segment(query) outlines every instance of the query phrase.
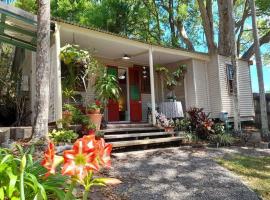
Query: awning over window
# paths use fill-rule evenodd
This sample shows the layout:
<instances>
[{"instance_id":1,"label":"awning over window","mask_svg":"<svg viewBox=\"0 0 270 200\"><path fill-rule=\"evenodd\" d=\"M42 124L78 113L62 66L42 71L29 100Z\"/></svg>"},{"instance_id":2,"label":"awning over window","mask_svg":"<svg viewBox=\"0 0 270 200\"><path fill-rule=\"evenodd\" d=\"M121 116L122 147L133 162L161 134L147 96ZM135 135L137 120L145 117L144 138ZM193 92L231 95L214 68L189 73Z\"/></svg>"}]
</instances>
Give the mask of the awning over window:
<instances>
[{"instance_id":1,"label":"awning over window","mask_svg":"<svg viewBox=\"0 0 270 200\"><path fill-rule=\"evenodd\" d=\"M0 1L0 42L4 42L7 43L23 48L34 51L36 50L36 46L37 24L37 17L34 15L25 11L4 3Z\"/></svg>"}]
</instances>

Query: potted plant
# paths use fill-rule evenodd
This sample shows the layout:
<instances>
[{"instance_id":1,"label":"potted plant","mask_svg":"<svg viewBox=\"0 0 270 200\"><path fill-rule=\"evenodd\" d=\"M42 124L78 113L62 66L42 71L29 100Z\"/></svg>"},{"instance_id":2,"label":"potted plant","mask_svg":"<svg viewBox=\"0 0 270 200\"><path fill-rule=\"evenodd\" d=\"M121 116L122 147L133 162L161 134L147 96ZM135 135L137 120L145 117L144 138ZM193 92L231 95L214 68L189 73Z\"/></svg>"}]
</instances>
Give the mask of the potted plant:
<instances>
[{"instance_id":1,"label":"potted plant","mask_svg":"<svg viewBox=\"0 0 270 200\"><path fill-rule=\"evenodd\" d=\"M171 102L175 102L176 100L176 96L174 94L170 94L172 95L167 96L168 101Z\"/></svg>"},{"instance_id":2,"label":"potted plant","mask_svg":"<svg viewBox=\"0 0 270 200\"><path fill-rule=\"evenodd\" d=\"M54 129L53 131L49 133L49 137L52 141L58 145L64 146L64 145L72 143L78 138L78 134L76 133L72 130L66 130L64 129L60 130L56 130Z\"/></svg>"},{"instance_id":3,"label":"potted plant","mask_svg":"<svg viewBox=\"0 0 270 200\"><path fill-rule=\"evenodd\" d=\"M113 100L117 101L119 99L120 95L121 89L119 86L117 77L116 77L113 75L111 75L106 72L104 72L104 74L98 77L96 77L96 80L94 85L96 97L97 98L99 103L100 103L100 106L104 108L106 106L107 106L109 100ZM95 130L99 130L100 128L101 121L102 117L101 116L99 123L95 123L98 121L92 121L96 126L97 129ZM100 110L103 111L104 111L104 109ZM99 114L94 114L97 115Z\"/></svg>"},{"instance_id":4,"label":"potted plant","mask_svg":"<svg viewBox=\"0 0 270 200\"><path fill-rule=\"evenodd\" d=\"M161 114L157 113L156 116L157 120L157 124L161 125L164 128L165 132L174 133L175 124L173 120L171 119L168 120L166 116L163 114Z\"/></svg>"},{"instance_id":5,"label":"potted plant","mask_svg":"<svg viewBox=\"0 0 270 200\"><path fill-rule=\"evenodd\" d=\"M177 84L177 82L173 77L169 77L166 83L167 87L168 90L173 91L174 89Z\"/></svg>"},{"instance_id":6,"label":"potted plant","mask_svg":"<svg viewBox=\"0 0 270 200\"><path fill-rule=\"evenodd\" d=\"M61 122L64 127L69 127L72 122L72 115L71 111L67 110L64 110L62 113L62 118L59 122L60 124Z\"/></svg>"},{"instance_id":7,"label":"potted plant","mask_svg":"<svg viewBox=\"0 0 270 200\"><path fill-rule=\"evenodd\" d=\"M101 106L99 102L94 102L96 103L92 103L87 106L87 113L90 114L100 114L101 110Z\"/></svg>"},{"instance_id":8,"label":"potted plant","mask_svg":"<svg viewBox=\"0 0 270 200\"><path fill-rule=\"evenodd\" d=\"M166 119L163 124L163 125L165 132L173 133L174 131L174 129L175 125L173 120L171 118L170 120Z\"/></svg>"},{"instance_id":9,"label":"potted plant","mask_svg":"<svg viewBox=\"0 0 270 200\"><path fill-rule=\"evenodd\" d=\"M185 72L186 72L186 65L180 65L177 70L172 73L173 76L176 81L179 82L182 80L183 80Z\"/></svg>"},{"instance_id":10,"label":"potted plant","mask_svg":"<svg viewBox=\"0 0 270 200\"><path fill-rule=\"evenodd\" d=\"M169 72L169 70L165 67L160 65L156 65L155 69L157 73L161 75L162 74L166 75L166 77Z\"/></svg>"},{"instance_id":11,"label":"potted plant","mask_svg":"<svg viewBox=\"0 0 270 200\"><path fill-rule=\"evenodd\" d=\"M95 93L97 98L100 102L99 106L96 102L96 105L92 104L88 106L88 111L86 113L92 123L96 125L96 130L99 130L102 118L102 112L101 105L104 109L110 99L114 100L118 100L120 93L120 88L118 84L118 80L115 76L107 74L107 68L102 64L97 61L94 57L90 55L88 51L80 49L79 45L70 45L68 44L62 48L60 56L63 63L67 66L68 70L68 79L63 80L63 85L65 85L65 88L75 88L78 84L78 80L82 80L82 85L87 93L87 82L91 84L95 89ZM83 68L82 74L78 76L74 73L77 67Z\"/></svg>"},{"instance_id":12,"label":"potted plant","mask_svg":"<svg viewBox=\"0 0 270 200\"><path fill-rule=\"evenodd\" d=\"M101 109L100 105L96 104L96 101L95 103L89 104L87 107L87 112L86 116L87 115L89 119L89 124L86 126L88 126L92 124L95 126L95 130L100 130L100 127L103 114L101 114Z\"/></svg>"}]
</instances>

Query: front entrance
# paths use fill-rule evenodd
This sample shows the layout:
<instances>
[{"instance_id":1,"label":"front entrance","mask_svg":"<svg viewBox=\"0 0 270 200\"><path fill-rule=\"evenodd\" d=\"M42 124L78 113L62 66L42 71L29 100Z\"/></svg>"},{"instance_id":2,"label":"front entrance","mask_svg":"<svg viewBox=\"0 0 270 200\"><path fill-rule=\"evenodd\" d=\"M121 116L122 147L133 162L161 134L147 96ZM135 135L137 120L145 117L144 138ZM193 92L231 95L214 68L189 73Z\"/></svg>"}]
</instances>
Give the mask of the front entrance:
<instances>
[{"instance_id":1,"label":"front entrance","mask_svg":"<svg viewBox=\"0 0 270 200\"><path fill-rule=\"evenodd\" d=\"M133 122L141 122L142 120L142 110L141 91L141 71L140 67L132 67L134 68L129 68L129 79L130 97L130 120Z\"/></svg>"},{"instance_id":2,"label":"front entrance","mask_svg":"<svg viewBox=\"0 0 270 200\"><path fill-rule=\"evenodd\" d=\"M125 68L110 66L108 66L108 73L113 75L117 77L119 85L121 89L121 95L118 101L114 101L110 100L108 104L108 122L117 122L121 121L126 122L142 122L142 116L141 93L141 89L140 85L141 73L140 67Z\"/></svg>"}]
</instances>

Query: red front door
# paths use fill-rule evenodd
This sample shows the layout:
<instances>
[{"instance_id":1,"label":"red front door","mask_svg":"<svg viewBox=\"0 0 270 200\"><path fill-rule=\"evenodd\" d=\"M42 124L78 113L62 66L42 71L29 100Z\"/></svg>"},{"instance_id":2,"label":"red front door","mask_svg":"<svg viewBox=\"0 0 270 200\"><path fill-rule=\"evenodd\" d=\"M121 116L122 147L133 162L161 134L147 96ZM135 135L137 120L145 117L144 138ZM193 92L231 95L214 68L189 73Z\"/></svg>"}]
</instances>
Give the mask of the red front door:
<instances>
[{"instance_id":1,"label":"red front door","mask_svg":"<svg viewBox=\"0 0 270 200\"><path fill-rule=\"evenodd\" d=\"M141 84L140 86L141 80L141 68L139 67L134 66L133 68L129 68L129 78L130 96L130 118L131 122L138 122L142 121L142 113L141 94Z\"/></svg>"},{"instance_id":2,"label":"red front door","mask_svg":"<svg viewBox=\"0 0 270 200\"><path fill-rule=\"evenodd\" d=\"M119 104L118 102L113 100L109 100L107 107L108 107L108 120L109 122L114 121L119 121ZM113 66L108 66L107 70L108 74L114 75L118 80L118 68Z\"/></svg>"}]
</instances>

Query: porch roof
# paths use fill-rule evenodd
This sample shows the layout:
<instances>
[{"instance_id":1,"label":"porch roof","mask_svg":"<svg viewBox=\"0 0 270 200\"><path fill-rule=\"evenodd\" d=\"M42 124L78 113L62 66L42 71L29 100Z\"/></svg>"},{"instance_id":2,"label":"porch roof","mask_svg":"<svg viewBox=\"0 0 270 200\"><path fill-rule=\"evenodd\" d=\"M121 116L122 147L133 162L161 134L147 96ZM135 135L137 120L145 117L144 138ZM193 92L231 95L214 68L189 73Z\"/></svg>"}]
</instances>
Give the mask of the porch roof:
<instances>
[{"instance_id":1,"label":"porch roof","mask_svg":"<svg viewBox=\"0 0 270 200\"><path fill-rule=\"evenodd\" d=\"M0 2L0 42L4 42L9 43L16 46L34 51L35 51L36 47L36 42L37 22L37 18L36 16L16 7Z\"/></svg>"},{"instance_id":2,"label":"porch roof","mask_svg":"<svg viewBox=\"0 0 270 200\"><path fill-rule=\"evenodd\" d=\"M197 59L202 60L209 61L209 55L205 53L192 52L184 49L179 49L166 47L145 43L134 39L130 39L124 36L119 35L111 33L101 30L89 27L83 26L79 24L72 22L68 22L54 17L54 21L60 26L61 42L61 46L63 46L67 43L72 43L80 45L80 47L86 49L94 55L101 58L105 58L113 60L121 60L122 56L126 55L130 56L130 60L127 62L132 62L136 64L147 65L149 64L149 60L148 53L150 46L153 50L153 56L154 64L167 64L189 59Z\"/></svg>"}]
</instances>

